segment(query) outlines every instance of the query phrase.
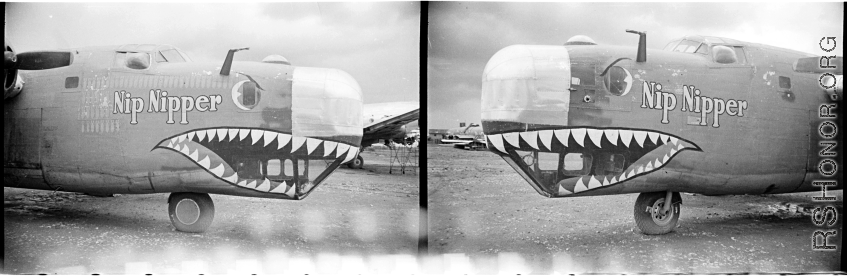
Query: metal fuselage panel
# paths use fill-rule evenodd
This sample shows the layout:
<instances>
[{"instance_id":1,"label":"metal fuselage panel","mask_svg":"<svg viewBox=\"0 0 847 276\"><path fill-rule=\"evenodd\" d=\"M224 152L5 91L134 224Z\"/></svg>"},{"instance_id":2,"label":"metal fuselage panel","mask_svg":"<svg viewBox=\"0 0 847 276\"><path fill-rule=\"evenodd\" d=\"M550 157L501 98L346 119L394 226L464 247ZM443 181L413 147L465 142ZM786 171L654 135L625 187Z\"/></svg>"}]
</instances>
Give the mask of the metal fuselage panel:
<instances>
[{"instance_id":1,"label":"metal fuselage panel","mask_svg":"<svg viewBox=\"0 0 847 276\"><path fill-rule=\"evenodd\" d=\"M18 154L4 158L7 171L38 167L43 173L44 185L24 185L22 187L98 193L149 193L186 191L275 198L302 198L334 170L346 156L335 147L358 148L361 138L361 91L348 74L333 69L311 68L251 62L235 62L231 75L219 75L219 64L183 63L154 63L145 70L134 70L114 65L115 50L76 51L75 64L64 68L21 73L27 83L22 94L4 103L6 142L22 136L28 139L27 143L6 143L6 150ZM306 163L318 161L326 163L326 169L305 180L303 171L310 170ZM280 167L277 179L268 176L268 160ZM260 188L264 178L271 188L286 183L279 189L291 192L270 193L268 187ZM244 95L250 82L258 87L250 100ZM6 173L6 186L21 185L10 174ZM67 78L78 78L78 86L66 85ZM40 113L40 127L35 127L36 113ZM251 165L252 169L254 176L243 175ZM25 163L37 160L38 165Z\"/></svg>"},{"instance_id":2,"label":"metal fuselage panel","mask_svg":"<svg viewBox=\"0 0 847 276\"><path fill-rule=\"evenodd\" d=\"M746 194L800 192L820 188L809 185L810 159L819 159L816 144L818 118L812 118L820 105L831 101L817 82L818 75L793 72L791 62L806 55L776 48L745 45L744 63L718 64L709 55L648 50L647 62L634 62L636 48L589 45L567 46L533 46L517 45L504 48L490 60L483 75L482 122L491 150L504 158L541 194L549 197L598 195L661 191L667 190L708 194ZM620 73L619 90L612 93L608 78ZM568 154L576 154L572 162L584 161L567 170ZM790 88L784 88L786 79L790 79Z\"/></svg>"}]
</instances>

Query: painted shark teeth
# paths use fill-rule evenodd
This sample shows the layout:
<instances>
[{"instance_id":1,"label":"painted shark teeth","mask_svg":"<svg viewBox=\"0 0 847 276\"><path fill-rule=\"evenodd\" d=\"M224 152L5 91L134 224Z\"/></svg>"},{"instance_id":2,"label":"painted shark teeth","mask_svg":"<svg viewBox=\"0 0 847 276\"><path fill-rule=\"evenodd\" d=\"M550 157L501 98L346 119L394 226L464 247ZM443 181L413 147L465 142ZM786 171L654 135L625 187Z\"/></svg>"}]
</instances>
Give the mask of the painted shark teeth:
<instances>
[{"instance_id":1,"label":"painted shark teeth","mask_svg":"<svg viewBox=\"0 0 847 276\"><path fill-rule=\"evenodd\" d=\"M558 141L558 144L565 147L571 147L568 144L570 139L576 141L579 146L584 147L591 145L600 149L605 142L614 146L623 146L629 148L638 146L642 148L646 147L644 142L648 141L657 146L671 143L678 145L680 139L672 135L656 132L639 130L613 129L571 128L572 129L549 130L518 132L510 132L499 134L490 134L485 136L492 147L503 153L506 153L507 145L520 150L533 150L552 151L555 145L552 141ZM539 147L539 139L544 148ZM635 143L631 142L635 139Z\"/></svg>"},{"instance_id":2,"label":"painted shark teeth","mask_svg":"<svg viewBox=\"0 0 847 276\"><path fill-rule=\"evenodd\" d=\"M222 180L233 185L262 192L284 194L294 198L296 194L298 182L294 182L282 180L277 181L264 177L258 179L240 176L235 168L226 163L225 158L213 149L207 147L225 145L229 143L239 143L239 148L249 145L256 148L264 148L272 154L275 150L286 152L276 156L289 156L289 144L291 154L297 153L296 157L292 154L290 158L308 158L308 160L316 160L333 161L341 163L350 161L358 155L359 147L335 141L329 141L313 137L301 137L285 133L281 133L270 130L227 128L216 128L191 131L162 140L157 147L168 148L182 154L213 175ZM281 163L285 157L277 157ZM274 149L273 142L277 144Z\"/></svg>"},{"instance_id":3,"label":"painted shark teeth","mask_svg":"<svg viewBox=\"0 0 847 276\"><path fill-rule=\"evenodd\" d=\"M627 181L641 175L647 174L666 166L674 156L684 149L701 150L692 143L670 134L646 130L599 128L578 128L572 128L551 130L520 131L486 135L491 150L509 155L512 150L519 151L565 153L584 153L583 148L589 147L600 148L613 154L617 151L631 153L626 157L634 160L627 160L623 169L618 174L592 175L585 175L558 180L559 195L569 195L620 183Z\"/></svg>"}]
</instances>

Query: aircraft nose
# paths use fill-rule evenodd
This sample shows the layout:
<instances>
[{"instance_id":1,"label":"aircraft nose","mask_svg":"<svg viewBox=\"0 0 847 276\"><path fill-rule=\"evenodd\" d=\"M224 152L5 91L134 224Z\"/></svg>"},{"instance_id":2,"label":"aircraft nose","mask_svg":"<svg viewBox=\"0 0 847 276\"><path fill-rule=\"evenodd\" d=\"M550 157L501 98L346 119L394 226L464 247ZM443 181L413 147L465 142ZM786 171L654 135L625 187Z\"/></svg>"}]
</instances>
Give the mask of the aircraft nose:
<instances>
[{"instance_id":1,"label":"aircraft nose","mask_svg":"<svg viewBox=\"0 0 847 276\"><path fill-rule=\"evenodd\" d=\"M292 133L306 137L323 137L360 146L362 133L362 97L361 90L356 80L345 72L337 69L325 68L297 67L293 70L292 83Z\"/></svg>"},{"instance_id":2,"label":"aircraft nose","mask_svg":"<svg viewBox=\"0 0 847 276\"><path fill-rule=\"evenodd\" d=\"M493 55L485 67L482 78L482 94L481 119L485 133L496 133L515 130L529 124L567 125L570 100L571 72L571 63L567 49L563 46L519 45L514 45L502 49Z\"/></svg>"}]
</instances>

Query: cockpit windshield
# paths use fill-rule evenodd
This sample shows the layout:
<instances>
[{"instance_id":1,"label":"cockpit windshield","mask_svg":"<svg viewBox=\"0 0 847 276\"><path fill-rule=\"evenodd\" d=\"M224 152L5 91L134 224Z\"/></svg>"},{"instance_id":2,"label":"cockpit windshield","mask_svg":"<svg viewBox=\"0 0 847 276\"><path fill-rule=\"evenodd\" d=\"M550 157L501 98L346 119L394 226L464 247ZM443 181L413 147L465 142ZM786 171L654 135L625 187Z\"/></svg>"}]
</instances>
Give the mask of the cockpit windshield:
<instances>
[{"instance_id":1,"label":"cockpit windshield","mask_svg":"<svg viewBox=\"0 0 847 276\"><path fill-rule=\"evenodd\" d=\"M156 53L156 62L168 62L173 63L190 62L191 60L187 55L178 49L174 48L169 48L165 49L162 49Z\"/></svg>"}]
</instances>

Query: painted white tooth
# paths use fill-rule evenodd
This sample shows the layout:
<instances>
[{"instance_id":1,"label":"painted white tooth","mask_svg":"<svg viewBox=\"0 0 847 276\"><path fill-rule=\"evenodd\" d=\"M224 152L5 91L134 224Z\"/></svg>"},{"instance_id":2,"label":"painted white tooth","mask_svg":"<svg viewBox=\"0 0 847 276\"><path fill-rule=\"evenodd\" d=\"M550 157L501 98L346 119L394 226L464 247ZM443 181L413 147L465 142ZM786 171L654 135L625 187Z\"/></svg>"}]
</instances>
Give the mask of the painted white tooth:
<instances>
[{"instance_id":1,"label":"painted white tooth","mask_svg":"<svg viewBox=\"0 0 847 276\"><path fill-rule=\"evenodd\" d=\"M284 192L287 187L287 184L286 186L284 181L283 183L277 186L277 187L270 191L272 193L284 193Z\"/></svg>"},{"instance_id":2,"label":"painted white tooth","mask_svg":"<svg viewBox=\"0 0 847 276\"><path fill-rule=\"evenodd\" d=\"M280 149L287 145L291 139L291 135L283 133L278 133L277 135L278 149Z\"/></svg>"},{"instance_id":3,"label":"painted white tooth","mask_svg":"<svg viewBox=\"0 0 847 276\"><path fill-rule=\"evenodd\" d=\"M196 134L198 138L198 141L201 142L205 139L206 133L206 131L196 131Z\"/></svg>"},{"instance_id":4,"label":"painted white tooth","mask_svg":"<svg viewBox=\"0 0 847 276\"><path fill-rule=\"evenodd\" d=\"M188 156L196 162L197 162L199 157L198 158L198 154L199 150L196 150L195 148L195 150L188 155Z\"/></svg>"},{"instance_id":5,"label":"painted white tooth","mask_svg":"<svg viewBox=\"0 0 847 276\"><path fill-rule=\"evenodd\" d=\"M618 136L619 134L618 130L610 130L606 129L608 130L604 130L604 134L608 141L613 145L617 145Z\"/></svg>"},{"instance_id":6,"label":"painted white tooth","mask_svg":"<svg viewBox=\"0 0 847 276\"><path fill-rule=\"evenodd\" d=\"M488 135L487 137L487 141L491 143L497 150L503 153L506 153L503 143L503 139L501 134L496 134L494 135Z\"/></svg>"},{"instance_id":7,"label":"painted white tooth","mask_svg":"<svg viewBox=\"0 0 847 276\"><path fill-rule=\"evenodd\" d=\"M664 156L661 163L663 164L668 162L669 157L667 154L665 155Z\"/></svg>"},{"instance_id":8,"label":"painted white tooth","mask_svg":"<svg viewBox=\"0 0 847 276\"><path fill-rule=\"evenodd\" d=\"M654 168L656 168L656 169L660 168L663 163L659 160L659 159L658 157L654 162Z\"/></svg>"},{"instance_id":9,"label":"painted white tooth","mask_svg":"<svg viewBox=\"0 0 847 276\"><path fill-rule=\"evenodd\" d=\"M265 131L263 136L264 144L265 147L278 137L276 132L269 131Z\"/></svg>"},{"instance_id":10,"label":"painted white tooth","mask_svg":"<svg viewBox=\"0 0 847 276\"><path fill-rule=\"evenodd\" d=\"M554 132L556 137L560 142L562 144L567 147L568 145L568 139L570 135L570 129L565 129L563 130L555 130Z\"/></svg>"},{"instance_id":11,"label":"painted white tooth","mask_svg":"<svg viewBox=\"0 0 847 276\"><path fill-rule=\"evenodd\" d=\"M248 135L249 137L250 129L240 129L239 132L239 141L244 140Z\"/></svg>"},{"instance_id":12,"label":"painted white tooth","mask_svg":"<svg viewBox=\"0 0 847 276\"><path fill-rule=\"evenodd\" d=\"M307 154L310 154L319 146L322 141L318 139L311 138L307 138L306 144L307 148Z\"/></svg>"},{"instance_id":13,"label":"painted white tooth","mask_svg":"<svg viewBox=\"0 0 847 276\"><path fill-rule=\"evenodd\" d=\"M337 146L336 154L336 158L338 158L344 154L346 154L348 150L350 147L350 145L341 143Z\"/></svg>"},{"instance_id":14,"label":"painted white tooth","mask_svg":"<svg viewBox=\"0 0 847 276\"><path fill-rule=\"evenodd\" d=\"M266 192L268 192L270 188L270 182L266 177L263 182L256 188L256 190Z\"/></svg>"},{"instance_id":15,"label":"painted white tooth","mask_svg":"<svg viewBox=\"0 0 847 276\"><path fill-rule=\"evenodd\" d=\"M289 189L284 193L290 197L295 197L296 191L296 184L293 184L290 189ZM282 184L287 186L285 182Z\"/></svg>"},{"instance_id":16,"label":"painted white tooth","mask_svg":"<svg viewBox=\"0 0 847 276\"><path fill-rule=\"evenodd\" d=\"M584 147L584 140L586 133L586 129L582 128L578 128L576 129L571 129L571 135L573 135L574 139L580 146Z\"/></svg>"},{"instance_id":17,"label":"painted white tooth","mask_svg":"<svg viewBox=\"0 0 847 276\"><path fill-rule=\"evenodd\" d=\"M190 141L192 141L195 135L195 133L193 130L191 133L190 131L187 135L187 139Z\"/></svg>"},{"instance_id":18,"label":"painted white tooth","mask_svg":"<svg viewBox=\"0 0 847 276\"><path fill-rule=\"evenodd\" d=\"M592 189L597 188L602 186L601 182L599 182L593 175L589 177L588 189Z\"/></svg>"},{"instance_id":19,"label":"painted white tooth","mask_svg":"<svg viewBox=\"0 0 847 276\"><path fill-rule=\"evenodd\" d=\"M176 151L180 151L181 153L181 145L177 144L174 146L174 148Z\"/></svg>"},{"instance_id":20,"label":"painted white tooth","mask_svg":"<svg viewBox=\"0 0 847 276\"><path fill-rule=\"evenodd\" d=\"M678 150L683 150L681 149L685 148L683 144L679 144L678 146Z\"/></svg>"},{"instance_id":21,"label":"painted white tooth","mask_svg":"<svg viewBox=\"0 0 847 276\"><path fill-rule=\"evenodd\" d=\"M176 137L174 137L170 139L171 143L172 143L176 144L178 141L178 136Z\"/></svg>"},{"instance_id":22,"label":"painted white tooth","mask_svg":"<svg viewBox=\"0 0 847 276\"><path fill-rule=\"evenodd\" d=\"M530 131L526 132L522 132L519 134L522 139L528 144L532 147L537 150L539 150L538 144L537 142L538 132L536 131Z\"/></svg>"},{"instance_id":23,"label":"painted white tooth","mask_svg":"<svg viewBox=\"0 0 847 276\"><path fill-rule=\"evenodd\" d=\"M510 133L506 133L502 134L504 139L515 148L520 148L519 143L519 134L514 132Z\"/></svg>"},{"instance_id":24,"label":"painted white tooth","mask_svg":"<svg viewBox=\"0 0 847 276\"><path fill-rule=\"evenodd\" d=\"M611 184L610 183L606 176L604 176L604 179L602 183L603 186L607 186Z\"/></svg>"},{"instance_id":25,"label":"painted white tooth","mask_svg":"<svg viewBox=\"0 0 847 276\"><path fill-rule=\"evenodd\" d=\"M633 132L629 130L618 130L619 136L622 142L625 146L629 147L631 139L633 135Z\"/></svg>"},{"instance_id":26,"label":"painted white tooth","mask_svg":"<svg viewBox=\"0 0 847 276\"><path fill-rule=\"evenodd\" d=\"M257 181L255 180L251 180L253 181L248 182L246 186L247 188L256 189L256 185Z\"/></svg>"},{"instance_id":27,"label":"painted white tooth","mask_svg":"<svg viewBox=\"0 0 847 276\"><path fill-rule=\"evenodd\" d=\"M178 142L180 142L180 143L184 141L187 137L187 134L183 134L183 135L178 136Z\"/></svg>"},{"instance_id":28,"label":"painted white tooth","mask_svg":"<svg viewBox=\"0 0 847 276\"><path fill-rule=\"evenodd\" d=\"M636 174L640 174L644 172L644 167L643 165L639 165L636 171Z\"/></svg>"},{"instance_id":29,"label":"painted white tooth","mask_svg":"<svg viewBox=\"0 0 847 276\"><path fill-rule=\"evenodd\" d=\"M237 129L229 129L228 132L228 140L231 141L239 134L239 130Z\"/></svg>"},{"instance_id":30,"label":"painted white tooth","mask_svg":"<svg viewBox=\"0 0 847 276\"><path fill-rule=\"evenodd\" d=\"M622 173L618 178L618 181L622 181L628 179L627 173L626 172Z\"/></svg>"},{"instance_id":31,"label":"painted white tooth","mask_svg":"<svg viewBox=\"0 0 847 276\"><path fill-rule=\"evenodd\" d=\"M648 135L650 139L654 144L658 145L658 142L657 142L659 135L659 133L652 132L648 132Z\"/></svg>"},{"instance_id":32,"label":"painted white tooth","mask_svg":"<svg viewBox=\"0 0 847 276\"><path fill-rule=\"evenodd\" d=\"M610 181L609 182L610 186L612 184L614 184L618 182L616 178L617 177L612 177Z\"/></svg>"},{"instance_id":33,"label":"painted white tooth","mask_svg":"<svg viewBox=\"0 0 847 276\"><path fill-rule=\"evenodd\" d=\"M329 141L324 141L324 157L328 156L336 147L338 143L337 142Z\"/></svg>"},{"instance_id":34,"label":"painted white tooth","mask_svg":"<svg viewBox=\"0 0 847 276\"><path fill-rule=\"evenodd\" d=\"M238 175L235 173L228 177L224 177L222 178L230 183L234 183L233 184L237 183L238 179Z\"/></svg>"},{"instance_id":35,"label":"painted white tooth","mask_svg":"<svg viewBox=\"0 0 847 276\"><path fill-rule=\"evenodd\" d=\"M578 193L587 190L587 188L583 182L582 179L582 177L580 177L576 184L574 188L574 193Z\"/></svg>"},{"instance_id":36,"label":"painted white tooth","mask_svg":"<svg viewBox=\"0 0 847 276\"><path fill-rule=\"evenodd\" d=\"M678 142L679 139L673 136L670 136L669 138L671 142L675 145L679 143Z\"/></svg>"},{"instance_id":37,"label":"painted white tooth","mask_svg":"<svg viewBox=\"0 0 847 276\"><path fill-rule=\"evenodd\" d=\"M544 130L538 132L538 135L542 143L548 150L552 150L551 145L552 140L553 132L552 130Z\"/></svg>"},{"instance_id":38,"label":"painted white tooth","mask_svg":"<svg viewBox=\"0 0 847 276\"><path fill-rule=\"evenodd\" d=\"M224 138L227 134L227 129L217 129L216 131L217 133L218 141L223 141Z\"/></svg>"},{"instance_id":39,"label":"painted white tooth","mask_svg":"<svg viewBox=\"0 0 847 276\"><path fill-rule=\"evenodd\" d=\"M590 139L598 148L601 148L603 132L602 130L592 129L588 129L587 132Z\"/></svg>"},{"instance_id":40,"label":"painted white tooth","mask_svg":"<svg viewBox=\"0 0 847 276\"><path fill-rule=\"evenodd\" d=\"M567 195L572 194L572 192L568 190L563 187L560 187L559 190L558 195Z\"/></svg>"},{"instance_id":41,"label":"painted white tooth","mask_svg":"<svg viewBox=\"0 0 847 276\"><path fill-rule=\"evenodd\" d=\"M306 138L293 136L292 139L292 146L291 153L293 153L299 149L306 140Z\"/></svg>"},{"instance_id":42,"label":"painted white tooth","mask_svg":"<svg viewBox=\"0 0 847 276\"><path fill-rule=\"evenodd\" d=\"M628 179L631 178L636 175L635 169L634 169L630 171L626 178Z\"/></svg>"},{"instance_id":43,"label":"painted white tooth","mask_svg":"<svg viewBox=\"0 0 847 276\"><path fill-rule=\"evenodd\" d=\"M647 133L643 131L633 131L633 136L640 147L644 148L644 141L647 135Z\"/></svg>"},{"instance_id":44,"label":"painted white tooth","mask_svg":"<svg viewBox=\"0 0 847 276\"><path fill-rule=\"evenodd\" d=\"M209 156L204 156L204 158L199 161L198 160L198 164L207 169L209 169L210 165L210 161L208 157Z\"/></svg>"},{"instance_id":45,"label":"painted white tooth","mask_svg":"<svg viewBox=\"0 0 847 276\"><path fill-rule=\"evenodd\" d=\"M205 131L209 141L211 142L214 138L216 134L216 130L214 129L209 129Z\"/></svg>"},{"instance_id":46,"label":"painted white tooth","mask_svg":"<svg viewBox=\"0 0 847 276\"><path fill-rule=\"evenodd\" d=\"M182 153L187 156L190 154L189 148L188 145L186 145L179 151Z\"/></svg>"},{"instance_id":47,"label":"painted white tooth","mask_svg":"<svg viewBox=\"0 0 847 276\"><path fill-rule=\"evenodd\" d=\"M350 161L356 157L359 149L358 147L351 147L348 152L346 157L345 160L342 161L342 164L347 162Z\"/></svg>"},{"instance_id":48,"label":"painted white tooth","mask_svg":"<svg viewBox=\"0 0 847 276\"><path fill-rule=\"evenodd\" d=\"M246 186L246 180L241 180L243 181L237 182L239 183L236 185L241 186L243 187Z\"/></svg>"},{"instance_id":49,"label":"painted white tooth","mask_svg":"<svg viewBox=\"0 0 847 276\"><path fill-rule=\"evenodd\" d=\"M169 148L174 148L174 146L173 142L170 142L169 140L169 144L166 146Z\"/></svg>"},{"instance_id":50,"label":"painted white tooth","mask_svg":"<svg viewBox=\"0 0 847 276\"><path fill-rule=\"evenodd\" d=\"M659 138L663 143L667 143L667 140L669 136L664 134L659 134Z\"/></svg>"},{"instance_id":51,"label":"painted white tooth","mask_svg":"<svg viewBox=\"0 0 847 276\"><path fill-rule=\"evenodd\" d=\"M674 149L671 149L670 154L670 156L674 156L674 154L678 152L678 149L677 151L674 147Z\"/></svg>"},{"instance_id":52,"label":"painted white tooth","mask_svg":"<svg viewBox=\"0 0 847 276\"><path fill-rule=\"evenodd\" d=\"M254 129L250 131L250 135L252 140L252 144L250 145L255 145L258 141L259 139L263 137L264 132L265 131L261 130Z\"/></svg>"},{"instance_id":53,"label":"painted white tooth","mask_svg":"<svg viewBox=\"0 0 847 276\"><path fill-rule=\"evenodd\" d=\"M223 166L223 162L216 167L210 170L213 174L221 178L225 170L225 167Z\"/></svg>"},{"instance_id":54,"label":"painted white tooth","mask_svg":"<svg viewBox=\"0 0 847 276\"><path fill-rule=\"evenodd\" d=\"M653 170L654 168L652 162L648 162L648 164L646 165L644 170L648 172Z\"/></svg>"}]
</instances>

